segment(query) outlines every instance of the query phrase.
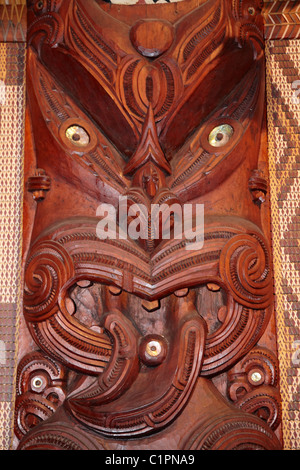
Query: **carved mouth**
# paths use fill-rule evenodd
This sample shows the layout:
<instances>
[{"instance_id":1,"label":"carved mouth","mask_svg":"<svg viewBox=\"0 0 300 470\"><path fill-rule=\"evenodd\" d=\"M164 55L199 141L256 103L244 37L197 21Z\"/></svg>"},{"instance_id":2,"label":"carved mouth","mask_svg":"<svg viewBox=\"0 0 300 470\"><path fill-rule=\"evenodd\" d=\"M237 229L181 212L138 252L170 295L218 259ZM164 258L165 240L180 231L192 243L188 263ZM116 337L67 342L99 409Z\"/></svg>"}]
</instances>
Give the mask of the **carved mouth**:
<instances>
[{"instance_id":1,"label":"carved mouth","mask_svg":"<svg viewBox=\"0 0 300 470\"><path fill-rule=\"evenodd\" d=\"M204 322L196 311L189 311L190 304L183 316L177 307L172 316L175 323L173 337L168 343L169 351L161 364L144 368L137 365L136 342L130 336L127 329L123 329L123 336L126 343L128 339L132 346L125 356L115 351L115 357L109 369L90 386L80 394L74 396L68 400L68 408L78 420L94 430L108 436L127 436L149 434L159 430L175 419L182 410L189 398L201 369L206 333L206 327ZM120 327L124 319L120 311L112 320L107 317L109 324ZM126 368L130 367L130 374Z\"/></svg>"},{"instance_id":2,"label":"carved mouth","mask_svg":"<svg viewBox=\"0 0 300 470\"><path fill-rule=\"evenodd\" d=\"M33 246L28 259L26 270L24 304L25 316L33 336L42 349L50 348L59 360L70 364L77 370L94 375L102 373L112 358L112 344L105 329L100 334L83 325L69 313L66 304L70 287L83 280L102 283L136 296L150 303L168 296L180 289L191 288L210 282L222 287L227 297L227 304L221 316L226 319L218 329L207 338L202 373L208 375L224 369L256 342L266 326L270 313L272 301L272 278L269 263L269 249L262 233L253 223L237 217L211 217L206 220L205 227L204 245L201 249L193 251L186 250L182 242L166 240L150 255L132 240L98 240L95 231L97 219L91 218L66 220L45 231ZM85 350L85 357L80 353Z\"/></svg>"}]
</instances>

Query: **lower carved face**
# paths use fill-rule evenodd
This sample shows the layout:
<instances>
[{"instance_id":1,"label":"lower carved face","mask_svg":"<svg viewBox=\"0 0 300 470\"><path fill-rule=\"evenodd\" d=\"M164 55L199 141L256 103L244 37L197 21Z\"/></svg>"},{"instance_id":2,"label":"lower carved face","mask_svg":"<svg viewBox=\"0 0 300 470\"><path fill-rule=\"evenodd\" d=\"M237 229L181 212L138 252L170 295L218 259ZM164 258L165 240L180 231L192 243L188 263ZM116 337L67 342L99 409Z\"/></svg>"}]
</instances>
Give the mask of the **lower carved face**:
<instances>
[{"instance_id":1,"label":"lower carved face","mask_svg":"<svg viewBox=\"0 0 300 470\"><path fill-rule=\"evenodd\" d=\"M99 240L95 234L96 219L76 219L50 229L33 247L28 259L25 280L25 314L32 335L42 349L51 351L53 356L78 372L86 375L86 384L71 393L68 404L78 419L103 434L120 436L149 433L159 429L179 414L187 400L199 375L209 377L225 370L251 349L263 332L269 318L271 301L271 276L267 243L254 225L239 218L206 220L205 243L200 250L187 250L185 241L166 240L150 255L131 240ZM148 390L140 396L138 390ZM126 428L121 424L126 421Z\"/></svg>"}]
</instances>

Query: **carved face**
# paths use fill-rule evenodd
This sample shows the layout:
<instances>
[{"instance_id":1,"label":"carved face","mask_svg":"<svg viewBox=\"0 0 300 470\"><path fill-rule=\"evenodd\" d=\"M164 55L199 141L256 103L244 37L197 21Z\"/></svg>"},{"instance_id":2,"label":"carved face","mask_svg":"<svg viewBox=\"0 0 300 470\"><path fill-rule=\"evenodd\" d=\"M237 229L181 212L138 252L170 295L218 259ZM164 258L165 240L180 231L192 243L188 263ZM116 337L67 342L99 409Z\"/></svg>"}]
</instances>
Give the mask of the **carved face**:
<instances>
[{"instance_id":1,"label":"carved face","mask_svg":"<svg viewBox=\"0 0 300 470\"><path fill-rule=\"evenodd\" d=\"M248 187L249 171L256 166L260 143L258 138L263 118L263 61L261 23L257 4L219 0L192 4L182 17L171 10L151 10L152 19L143 19L139 9L123 23L114 9L90 0L73 0L69 2L32 2L29 23L30 46L28 86L37 162L52 180L51 191L36 212L31 246L26 267L25 292L25 315L31 333L38 345L71 369L87 375L85 386L73 390L68 405L78 420L106 436L144 435L163 428L180 414L188 401L199 375L210 377L223 372L251 349L264 330L269 318L272 293L268 244L259 226L259 208L254 205L245 214L243 201L252 201ZM100 202L116 205L120 196L127 196L129 204L142 203L147 209L145 220L148 225L151 204L180 204L196 201L206 205L204 246L189 251L187 241L154 239L151 232L146 244L126 238L100 240L96 233L96 210Z\"/></svg>"}]
</instances>

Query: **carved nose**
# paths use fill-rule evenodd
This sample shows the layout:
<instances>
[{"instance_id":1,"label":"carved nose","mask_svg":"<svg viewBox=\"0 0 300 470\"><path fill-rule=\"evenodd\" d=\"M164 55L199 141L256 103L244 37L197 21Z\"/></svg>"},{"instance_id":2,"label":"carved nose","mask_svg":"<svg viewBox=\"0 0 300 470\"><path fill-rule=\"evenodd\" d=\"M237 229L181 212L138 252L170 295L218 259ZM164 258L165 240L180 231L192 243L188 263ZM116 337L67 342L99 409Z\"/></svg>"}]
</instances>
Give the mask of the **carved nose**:
<instances>
[{"instance_id":1,"label":"carved nose","mask_svg":"<svg viewBox=\"0 0 300 470\"><path fill-rule=\"evenodd\" d=\"M152 198L155 196L157 189L157 188L153 180L149 180L146 184L146 191L149 197Z\"/></svg>"}]
</instances>

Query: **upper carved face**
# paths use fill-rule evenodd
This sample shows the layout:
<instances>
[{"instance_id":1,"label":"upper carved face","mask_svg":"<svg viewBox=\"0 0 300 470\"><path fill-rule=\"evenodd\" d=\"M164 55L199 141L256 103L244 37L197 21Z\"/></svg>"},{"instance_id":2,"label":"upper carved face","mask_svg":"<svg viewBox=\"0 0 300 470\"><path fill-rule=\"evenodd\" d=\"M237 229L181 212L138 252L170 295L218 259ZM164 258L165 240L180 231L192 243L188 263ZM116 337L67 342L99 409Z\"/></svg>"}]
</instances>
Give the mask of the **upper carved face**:
<instances>
[{"instance_id":1,"label":"upper carved face","mask_svg":"<svg viewBox=\"0 0 300 470\"><path fill-rule=\"evenodd\" d=\"M209 195L241 165L255 166L260 144L253 136L258 134L263 119L263 50L260 2L222 0L197 3L182 17L170 9L168 19L153 9L153 19L143 19L137 14L122 22L114 9L92 0L73 0L69 2L57 1L37 1L29 3L29 95L32 102L32 120L40 125L47 138L39 139L39 126L33 126L38 167L45 169L56 186L43 203L43 213L36 213L37 254L42 240L52 239L53 250L65 250L65 242L71 237L65 254L57 256L65 261L54 296L50 285L51 302L39 300L36 307L32 307L32 294L40 285L38 278L31 279L36 253L28 262L28 284L27 319L45 321L59 309L69 316L62 299L69 296L68 289L83 277L105 284L114 285L149 302L158 301L180 289L197 287L209 279L226 289L228 310L231 298L248 308L254 306L264 309L269 303L268 289L269 271L256 273L250 260L244 267L227 268L222 252L231 253L226 243L232 237L242 237L238 244L249 246L269 266L268 253L261 235L257 235L259 242L250 242L247 237L259 231L240 218L239 200L243 193L242 184L236 186L236 201L228 194L217 207L224 207L222 218L215 218L208 204L203 247L190 252L186 249L186 241L166 240L149 229L151 222L151 204L182 207L183 203ZM92 235L96 227L95 209L100 202L109 202L116 206L120 196L126 196L129 210L135 203L143 204L148 239L140 243L130 240L101 241ZM232 277L233 269L250 271L253 278L245 282L242 275L237 276L242 287ZM84 226L94 241L85 247ZM90 257L91 267L87 270L81 265L86 256ZM63 196L58 176L66 192L73 195L68 199ZM63 213L60 217L52 210L53 204ZM118 274L110 270L112 265L116 266Z\"/></svg>"},{"instance_id":2,"label":"upper carved face","mask_svg":"<svg viewBox=\"0 0 300 470\"><path fill-rule=\"evenodd\" d=\"M250 158L256 158L260 144L251 138L259 132L263 110L261 98L264 92L262 22L259 12L260 2L222 0L205 2L182 18L170 15L169 20L159 17L159 6L152 20L137 17L126 23L113 16L114 12L91 0L84 1L76 0L69 2L32 2L29 26L29 39L33 50L38 51L39 61L33 59L30 68L34 83L38 85L35 91L41 111L51 135L57 140L59 153L68 156L103 180L102 199L107 194L112 195L114 201L129 188L138 185L144 190L144 180L135 175L151 160L161 184L152 185L151 194L158 191L158 186L167 188L184 201L202 196L222 182L241 164L250 145L253 153ZM69 128L78 127L82 136L78 141L69 137ZM147 133L151 133L153 147L151 153L145 144L149 145ZM149 125L149 109L153 115Z\"/></svg>"}]
</instances>

